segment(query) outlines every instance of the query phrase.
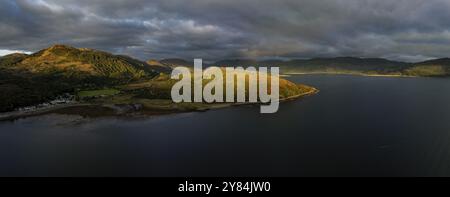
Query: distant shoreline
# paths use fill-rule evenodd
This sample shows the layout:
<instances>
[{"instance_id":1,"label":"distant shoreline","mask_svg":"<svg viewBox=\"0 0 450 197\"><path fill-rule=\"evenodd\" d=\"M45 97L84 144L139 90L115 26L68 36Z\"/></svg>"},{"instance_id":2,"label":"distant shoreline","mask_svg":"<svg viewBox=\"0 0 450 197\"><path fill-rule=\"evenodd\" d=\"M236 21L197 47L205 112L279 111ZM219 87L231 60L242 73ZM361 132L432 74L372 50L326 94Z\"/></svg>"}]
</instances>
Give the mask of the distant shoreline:
<instances>
[{"instance_id":1,"label":"distant shoreline","mask_svg":"<svg viewBox=\"0 0 450 197\"><path fill-rule=\"evenodd\" d=\"M422 77L424 76L419 76L403 75L385 74L372 74L354 73L339 73L321 72L287 72L281 74L285 76L294 75L349 75L356 76L375 77L386 77L403 78L413 78Z\"/></svg>"},{"instance_id":2,"label":"distant shoreline","mask_svg":"<svg viewBox=\"0 0 450 197\"><path fill-rule=\"evenodd\" d=\"M285 76L294 75L351 75L358 76L377 77L420 77L418 76L411 76L403 75L385 74L372 74L354 73L340 73L322 72L287 72L281 74Z\"/></svg>"}]
</instances>

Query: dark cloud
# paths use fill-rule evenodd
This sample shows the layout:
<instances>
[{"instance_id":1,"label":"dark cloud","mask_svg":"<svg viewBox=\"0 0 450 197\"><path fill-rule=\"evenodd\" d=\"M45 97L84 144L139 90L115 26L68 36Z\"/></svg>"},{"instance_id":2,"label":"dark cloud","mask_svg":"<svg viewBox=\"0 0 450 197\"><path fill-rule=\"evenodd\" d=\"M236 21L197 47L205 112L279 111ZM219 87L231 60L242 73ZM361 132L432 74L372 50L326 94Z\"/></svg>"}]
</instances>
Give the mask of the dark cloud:
<instances>
[{"instance_id":1,"label":"dark cloud","mask_svg":"<svg viewBox=\"0 0 450 197\"><path fill-rule=\"evenodd\" d=\"M338 56L382 57L393 59L414 61L437 57L450 57L450 1L446 0L246 0L154 0L150 1L144 0L2 0L0 4L0 49L34 51L56 43L64 43L82 47L96 48L116 53L128 54L141 59L175 57L189 58L199 57L211 60L225 58L268 58L272 57L289 58L325 57Z\"/></svg>"}]
</instances>

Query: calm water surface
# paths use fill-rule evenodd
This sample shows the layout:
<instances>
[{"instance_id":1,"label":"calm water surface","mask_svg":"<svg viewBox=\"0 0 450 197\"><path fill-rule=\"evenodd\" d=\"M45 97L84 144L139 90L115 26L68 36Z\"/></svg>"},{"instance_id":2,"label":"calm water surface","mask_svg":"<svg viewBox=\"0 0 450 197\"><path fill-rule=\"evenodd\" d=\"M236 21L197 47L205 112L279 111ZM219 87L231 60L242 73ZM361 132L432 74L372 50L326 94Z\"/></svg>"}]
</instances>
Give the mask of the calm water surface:
<instances>
[{"instance_id":1,"label":"calm water surface","mask_svg":"<svg viewBox=\"0 0 450 197\"><path fill-rule=\"evenodd\" d=\"M283 104L277 114L259 114L259 106L243 106L198 113L189 113L135 120L108 118L88 120L76 116L58 115L49 115L23 119L12 122L0 122L0 176L450 176L450 79L428 78L395 78L321 75L297 75L288 79L314 86L321 90L319 94Z\"/></svg>"}]
</instances>

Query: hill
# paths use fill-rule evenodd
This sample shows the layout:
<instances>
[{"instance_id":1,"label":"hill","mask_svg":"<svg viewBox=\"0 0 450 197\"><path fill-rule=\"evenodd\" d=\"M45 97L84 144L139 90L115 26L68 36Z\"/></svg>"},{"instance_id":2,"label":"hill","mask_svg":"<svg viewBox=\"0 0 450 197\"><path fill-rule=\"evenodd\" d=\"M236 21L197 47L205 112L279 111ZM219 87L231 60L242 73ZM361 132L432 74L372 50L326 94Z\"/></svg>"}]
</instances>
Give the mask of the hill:
<instances>
[{"instance_id":1,"label":"hill","mask_svg":"<svg viewBox=\"0 0 450 197\"><path fill-rule=\"evenodd\" d=\"M440 58L442 59L438 59L421 62L413 64L402 72L405 75L416 76L420 76L437 77L450 76L450 58Z\"/></svg>"},{"instance_id":2,"label":"hill","mask_svg":"<svg viewBox=\"0 0 450 197\"><path fill-rule=\"evenodd\" d=\"M260 61L252 59L227 59L218 61L211 64L204 64L204 67L213 66L217 66L221 67L226 66L242 67L255 66L259 67L260 66L268 67L275 66L280 67L280 72L285 74L300 73L306 74L311 73L344 74L373 75L415 76L435 77L450 76L450 58L445 58L413 63L409 63L397 61L393 61L381 58L366 58L344 57L338 57L334 58L323 58L301 59L295 59L286 61L275 59L264 60ZM153 64L173 68L177 66L193 67L193 63L182 59L166 59L159 61L152 61Z\"/></svg>"},{"instance_id":3,"label":"hill","mask_svg":"<svg viewBox=\"0 0 450 197\"><path fill-rule=\"evenodd\" d=\"M132 81L138 81L152 78L159 73L145 63L126 56L115 55L105 52L89 49L80 49L69 46L61 45L56 45L30 55L22 54L12 54L0 58L0 91L3 93L0 96L0 111L8 111L18 107L37 104L54 98L62 93L73 92L79 89L94 88L128 83Z\"/></svg>"},{"instance_id":4,"label":"hill","mask_svg":"<svg viewBox=\"0 0 450 197\"><path fill-rule=\"evenodd\" d=\"M169 66L162 63L157 60L154 60L152 59L145 62L152 68L152 69L157 71L159 72L170 73L172 69L173 68Z\"/></svg>"},{"instance_id":5,"label":"hill","mask_svg":"<svg viewBox=\"0 0 450 197\"><path fill-rule=\"evenodd\" d=\"M292 60L285 63L284 70L287 72L321 72L326 73L349 74L392 74L400 72L409 65L408 63L393 61L388 60L380 58L365 58L343 57L338 57L336 58L317 58L306 60Z\"/></svg>"},{"instance_id":6,"label":"hill","mask_svg":"<svg viewBox=\"0 0 450 197\"><path fill-rule=\"evenodd\" d=\"M184 59L173 58L171 59L164 59L160 61L158 61L162 64L170 67L173 68L180 66L189 67L193 67L194 63L189 61L184 60Z\"/></svg>"},{"instance_id":7,"label":"hill","mask_svg":"<svg viewBox=\"0 0 450 197\"><path fill-rule=\"evenodd\" d=\"M150 68L146 67L147 64L126 56L117 55L113 55L109 53L90 49L80 49L69 46L61 45L56 45L25 57L20 61L14 63L12 68L38 74L49 74L62 73L67 76L73 75L102 77L118 79L138 79L149 75L153 72Z\"/></svg>"},{"instance_id":8,"label":"hill","mask_svg":"<svg viewBox=\"0 0 450 197\"><path fill-rule=\"evenodd\" d=\"M266 60L262 61L250 60L241 60L237 59L233 60L224 60L214 63L214 65L218 65L225 66L223 65L244 66L242 67L251 66L264 66L268 67L273 66L279 66L282 73L336 73L334 74L345 73L351 74L364 73L390 73L399 72L408 66L408 63L392 61L379 58L365 58L343 57L338 57L336 58L324 58L302 59L295 59L287 61L277 60Z\"/></svg>"}]
</instances>

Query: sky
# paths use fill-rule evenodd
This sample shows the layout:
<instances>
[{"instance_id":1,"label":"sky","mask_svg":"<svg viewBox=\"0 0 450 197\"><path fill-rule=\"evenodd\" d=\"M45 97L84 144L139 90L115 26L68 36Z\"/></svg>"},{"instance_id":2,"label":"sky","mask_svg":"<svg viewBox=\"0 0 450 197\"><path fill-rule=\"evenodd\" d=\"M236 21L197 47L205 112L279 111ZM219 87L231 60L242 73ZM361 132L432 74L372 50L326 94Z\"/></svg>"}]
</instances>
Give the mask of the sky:
<instances>
[{"instance_id":1,"label":"sky","mask_svg":"<svg viewBox=\"0 0 450 197\"><path fill-rule=\"evenodd\" d=\"M344 56L363 57L377 57L412 62L435 58L450 57L450 0L0 0L0 56L15 51L34 52L55 44L68 44L76 47L93 48L119 54L129 55L142 60L153 59L174 58L215 60L234 58L266 59L277 58L283 59Z\"/></svg>"}]
</instances>

